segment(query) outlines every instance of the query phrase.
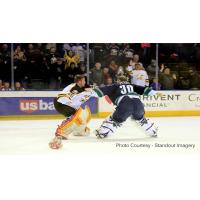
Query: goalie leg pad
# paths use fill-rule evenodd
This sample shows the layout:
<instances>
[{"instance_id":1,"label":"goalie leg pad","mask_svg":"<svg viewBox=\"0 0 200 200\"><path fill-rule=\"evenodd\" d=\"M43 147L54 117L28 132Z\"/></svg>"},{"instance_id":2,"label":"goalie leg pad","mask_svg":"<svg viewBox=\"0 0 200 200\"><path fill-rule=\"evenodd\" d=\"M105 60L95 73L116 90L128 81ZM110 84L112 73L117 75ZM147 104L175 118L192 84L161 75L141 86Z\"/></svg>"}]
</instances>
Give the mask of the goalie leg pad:
<instances>
[{"instance_id":1,"label":"goalie leg pad","mask_svg":"<svg viewBox=\"0 0 200 200\"><path fill-rule=\"evenodd\" d=\"M69 134L74 133L76 135L83 135L87 133L88 133L88 129L86 129L87 125L91 118L91 114L90 110L88 106L86 106L85 109L79 108L75 114L72 118L68 120L64 120L61 125L57 128L56 133L56 135L62 136L67 138Z\"/></svg>"},{"instance_id":2,"label":"goalie leg pad","mask_svg":"<svg viewBox=\"0 0 200 200\"><path fill-rule=\"evenodd\" d=\"M86 136L90 134L90 129L91 128L87 127L87 125L91 119L91 112L89 107L87 106L86 105L84 110L83 108L81 113L80 111L80 114L77 119L80 123L81 121L80 125L77 130L74 131L73 135L76 136Z\"/></svg>"},{"instance_id":3,"label":"goalie leg pad","mask_svg":"<svg viewBox=\"0 0 200 200\"><path fill-rule=\"evenodd\" d=\"M155 137L157 137L158 127L156 127L154 123L149 121L149 119L143 118L140 120L138 120L136 121L138 125L142 127L142 128L148 136Z\"/></svg>"},{"instance_id":4,"label":"goalie leg pad","mask_svg":"<svg viewBox=\"0 0 200 200\"><path fill-rule=\"evenodd\" d=\"M79 128L80 131L74 132L73 135L76 136L88 136L90 133L90 128L84 125L83 126L80 130Z\"/></svg>"},{"instance_id":5,"label":"goalie leg pad","mask_svg":"<svg viewBox=\"0 0 200 200\"><path fill-rule=\"evenodd\" d=\"M121 126L121 123L118 123L113 120L112 116L109 117L104 121L103 122L99 129L95 130L96 136L99 138L104 138L111 134L112 134L116 131L117 127Z\"/></svg>"}]
</instances>

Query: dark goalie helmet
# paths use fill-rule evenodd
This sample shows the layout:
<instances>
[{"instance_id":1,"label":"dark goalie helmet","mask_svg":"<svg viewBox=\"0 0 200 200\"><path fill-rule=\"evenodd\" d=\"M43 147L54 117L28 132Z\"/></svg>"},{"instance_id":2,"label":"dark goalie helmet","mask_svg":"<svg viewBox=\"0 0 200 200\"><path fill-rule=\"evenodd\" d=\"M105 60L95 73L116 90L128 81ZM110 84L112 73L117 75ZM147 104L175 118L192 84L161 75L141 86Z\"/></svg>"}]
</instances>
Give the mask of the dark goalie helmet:
<instances>
[{"instance_id":1,"label":"dark goalie helmet","mask_svg":"<svg viewBox=\"0 0 200 200\"><path fill-rule=\"evenodd\" d=\"M129 81L128 82L128 77L127 77L123 75L122 76L118 76L117 79L117 83L128 83Z\"/></svg>"}]
</instances>

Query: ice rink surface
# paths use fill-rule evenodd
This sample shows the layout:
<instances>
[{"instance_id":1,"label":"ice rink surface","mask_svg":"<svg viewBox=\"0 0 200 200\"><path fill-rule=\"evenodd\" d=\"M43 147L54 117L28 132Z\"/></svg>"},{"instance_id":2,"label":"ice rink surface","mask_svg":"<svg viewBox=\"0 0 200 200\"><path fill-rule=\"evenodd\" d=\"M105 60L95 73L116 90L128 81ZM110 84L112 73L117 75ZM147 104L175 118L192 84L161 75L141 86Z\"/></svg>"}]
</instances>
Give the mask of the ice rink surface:
<instances>
[{"instance_id":1,"label":"ice rink surface","mask_svg":"<svg viewBox=\"0 0 200 200\"><path fill-rule=\"evenodd\" d=\"M117 132L110 137L102 140L97 139L93 132L88 136L84 137L76 136L71 136L69 140L63 141L63 148L58 150L53 150L48 147L48 142L54 137L54 133L57 126L62 120L34 120L0 121L0 155L66 155L74 153L82 154L81 153L94 154L98 153L113 154L118 154L122 153L129 154L139 153L146 154L151 153L174 154L178 153L185 154L200 154L200 117L162 117L158 118L149 118L158 125L159 129L157 138L151 138L145 135L143 131L132 121L130 119L125 122L122 127L118 128ZM89 125L92 131L100 125L103 119L92 119Z\"/></svg>"}]
</instances>

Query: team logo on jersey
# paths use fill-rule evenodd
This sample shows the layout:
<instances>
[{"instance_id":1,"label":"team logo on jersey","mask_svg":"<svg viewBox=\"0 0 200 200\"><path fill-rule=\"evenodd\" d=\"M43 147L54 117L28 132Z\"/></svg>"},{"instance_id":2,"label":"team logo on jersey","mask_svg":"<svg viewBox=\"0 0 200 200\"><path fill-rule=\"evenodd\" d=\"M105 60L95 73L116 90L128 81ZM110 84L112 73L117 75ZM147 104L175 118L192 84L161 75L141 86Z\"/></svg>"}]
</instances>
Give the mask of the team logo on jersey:
<instances>
[{"instance_id":1,"label":"team logo on jersey","mask_svg":"<svg viewBox=\"0 0 200 200\"><path fill-rule=\"evenodd\" d=\"M84 103L86 101L91 97L88 95L84 95L80 100L80 102Z\"/></svg>"},{"instance_id":2,"label":"team logo on jersey","mask_svg":"<svg viewBox=\"0 0 200 200\"><path fill-rule=\"evenodd\" d=\"M53 103L54 102L46 102L42 100L19 100L19 103L20 111L28 113L32 113L38 111L53 110L55 110Z\"/></svg>"}]
</instances>

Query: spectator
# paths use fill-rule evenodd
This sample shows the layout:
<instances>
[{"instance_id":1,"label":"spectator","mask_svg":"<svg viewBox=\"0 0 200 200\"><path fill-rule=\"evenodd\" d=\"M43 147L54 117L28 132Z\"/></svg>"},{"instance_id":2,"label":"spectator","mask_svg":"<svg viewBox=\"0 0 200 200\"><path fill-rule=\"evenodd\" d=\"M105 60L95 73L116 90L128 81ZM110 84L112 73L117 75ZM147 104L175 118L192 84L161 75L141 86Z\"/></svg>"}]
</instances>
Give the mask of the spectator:
<instances>
[{"instance_id":1,"label":"spectator","mask_svg":"<svg viewBox=\"0 0 200 200\"><path fill-rule=\"evenodd\" d=\"M109 46L108 47L109 53L109 57L108 61L109 63L113 60L117 62L118 60L118 54L120 49L119 49L118 45L117 45L113 43Z\"/></svg>"},{"instance_id":2,"label":"spectator","mask_svg":"<svg viewBox=\"0 0 200 200\"><path fill-rule=\"evenodd\" d=\"M72 48L69 43L64 43L63 45L63 49L64 51L68 51L72 50Z\"/></svg>"},{"instance_id":3,"label":"spectator","mask_svg":"<svg viewBox=\"0 0 200 200\"><path fill-rule=\"evenodd\" d=\"M4 80L5 78L4 65L4 64L3 60L1 56L1 51L0 54L0 80Z\"/></svg>"},{"instance_id":4,"label":"spectator","mask_svg":"<svg viewBox=\"0 0 200 200\"><path fill-rule=\"evenodd\" d=\"M4 61L5 62L11 61L10 60L10 50L8 48L8 44L3 44L2 47L1 54Z\"/></svg>"},{"instance_id":5,"label":"spectator","mask_svg":"<svg viewBox=\"0 0 200 200\"><path fill-rule=\"evenodd\" d=\"M30 53L34 52L34 48L33 44L28 44L28 48L27 52Z\"/></svg>"},{"instance_id":6,"label":"spectator","mask_svg":"<svg viewBox=\"0 0 200 200\"><path fill-rule=\"evenodd\" d=\"M73 51L69 50L71 51L66 52L64 56L65 65L65 69L68 69L66 68L70 67L71 63L74 63L76 67L80 61L80 56L79 55L75 55Z\"/></svg>"},{"instance_id":7,"label":"spectator","mask_svg":"<svg viewBox=\"0 0 200 200\"><path fill-rule=\"evenodd\" d=\"M30 82L30 80L32 77L33 73L35 74L37 71L34 70L35 61L34 56L34 48L33 44L28 44L28 47L26 52L26 56L27 60L26 65L24 69L24 80L25 78L26 82Z\"/></svg>"},{"instance_id":8,"label":"spectator","mask_svg":"<svg viewBox=\"0 0 200 200\"><path fill-rule=\"evenodd\" d=\"M117 44L112 43L109 48L110 52L110 55L113 56L117 56L118 54L119 46L118 48Z\"/></svg>"},{"instance_id":9,"label":"spectator","mask_svg":"<svg viewBox=\"0 0 200 200\"><path fill-rule=\"evenodd\" d=\"M10 61L11 59L10 54L10 50L8 49L8 45L6 44L2 44L0 54L0 59L1 75L0 73L1 77L0 78L4 81L10 81L11 79L11 66L10 68L11 63Z\"/></svg>"},{"instance_id":10,"label":"spectator","mask_svg":"<svg viewBox=\"0 0 200 200\"><path fill-rule=\"evenodd\" d=\"M48 77L48 81L49 89L53 90L56 89L60 89L61 85L61 79L64 68L64 64L62 58L56 58L56 62L54 64L54 62L49 65Z\"/></svg>"},{"instance_id":11,"label":"spectator","mask_svg":"<svg viewBox=\"0 0 200 200\"><path fill-rule=\"evenodd\" d=\"M161 84L159 83L157 78L153 78L153 83L150 84L150 88L151 86L153 90L161 90Z\"/></svg>"},{"instance_id":12,"label":"spectator","mask_svg":"<svg viewBox=\"0 0 200 200\"><path fill-rule=\"evenodd\" d=\"M4 88L2 80L0 80L0 91Z\"/></svg>"},{"instance_id":13,"label":"spectator","mask_svg":"<svg viewBox=\"0 0 200 200\"><path fill-rule=\"evenodd\" d=\"M25 51L23 48L23 51L20 45L17 45L17 46L14 52L14 70L15 80L21 81L22 79L23 81L24 75L24 74L26 63L27 60L25 55Z\"/></svg>"},{"instance_id":14,"label":"spectator","mask_svg":"<svg viewBox=\"0 0 200 200\"><path fill-rule=\"evenodd\" d=\"M36 46L39 50L40 48L40 52L41 51L44 53L46 53L46 45L48 44L42 43L37 43Z\"/></svg>"},{"instance_id":15,"label":"spectator","mask_svg":"<svg viewBox=\"0 0 200 200\"><path fill-rule=\"evenodd\" d=\"M103 83L103 73L101 67L101 63L96 63L95 66L91 71L91 79L90 79L92 83L93 84L99 86Z\"/></svg>"},{"instance_id":16,"label":"spectator","mask_svg":"<svg viewBox=\"0 0 200 200\"><path fill-rule=\"evenodd\" d=\"M60 58L61 57L59 53L57 51L55 47L51 47L47 53L45 57L47 58L48 65L49 64L55 64L57 60L57 58Z\"/></svg>"},{"instance_id":17,"label":"spectator","mask_svg":"<svg viewBox=\"0 0 200 200\"><path fill-rule=\"evenodd\" d=\"M54 48L56 52L57 48L56 50L56 43L47 43L46 48L46 50L51 50L49 49Z\"/></svg>"},{"instance_id":18,"label":"spectator","mask_svg":"<svg viewBox=\"0 0 200 200\"><path fill-rule=\"evenodd\" d=\"M43 82L46 77L46 70L44 64L43 65L44 56L43 52L35 45L35 47L31 44L29 44L29 46L27 54L27 71L28 77L30 80L35 79L41 79Z\"/></svg>"},{"instance_id":19,"label":"spectator","mask_svg":"<svg viewBox=\"0 0 200 200\"><path fill-rule=\"evenodd\" d=\"M68 68L64 70L62 78L63 82L62 80L62 86L65 86L74 82L74 78L76 74L77 75L79 71L80 70L76 67L75 63L71 62L70 67L68 67Z\"/></svg>"},{"instance_id":20,"label":"spectator","mask_svg":"<svg viewBox=\"0 0 200 200\"><path fill-rule=\"evenodd\" d=\"M109 48L107 48L107 44L97 43L92 44L88 45L90 46L90 59L91 67L93 64L94 66L97 61L98 63L100 59L101 61L102 66L103 66L107 65L109 57L109 52L107 52Z\"/></svg>"},{"instance_id":21,"label":"spectator","mask_svg":"<svg viewBox=\"0 0 200 200\"><path fill-rule=\"evenodd\" d=\"M113 80L117 79L116 78L117 73L118 69L118 65L116 64L114 60L113 59L109 65L109 73Z\"/></svg>"},{"instance_id":22,"label":"spectator","mask_svg":"<svg viewBox=\"0 0 200 200\"><path fill-rule=\"evenodd\" d=\"M189 81L190 79L189 89L200 89L200 75L196 70L190 69L189 72Z\"/></svg>"},{"instance_id":23,"label":"spectator","mask_svg":"<svg viewBox=\"0 0 200 200\"><path fill-rule=\"evenodd\" d=\"M112 85L113 84L113 80L110 76L107 80L106 84L104 85Z\"/></svg>"},{"instance_id":24,"label":"spectator","mask_svg":"<svg viewBox=\"0 0 200 200\"><path fill-rule=\"evenodd\" d=\"M48 76L46 83L48 84L48 88L53 90L59 88L60 86L59 87L61 80L60 74L63 69L60 69L64 66L62 66L63 62L61 57L60 59L60 55L56 50L56 48L52 46L43 58L43 71L47 73L47 78Z\"/></svg>"},{"instance_id":25,"label":"spectator","mask_svg":"<svg viewBox=\"0 0 200 200\"><path fill-rule=\"evenodd\" d=\"M138 54L135 54L133 57L133 61L132 65L137 64L137 63L141 65L143 64L141 63L139 63L139 61L140 59Z\"/></svg>"},{"instance_id":26,"label":"spectator","mask_svg":"<svg viewBox=\"0 0 200 200\"><path fill-rule=\"evenodd\" d=\"M146 86L149 86L149 79L147 73L143 67L143 66L139 64L135 64L135 71L134 69L130 75L131 83L135 85L144 86L142 87Z\"/></svg>"},{"instance_id":27,"label":"spectator","mask_svg":"<svg viewBox=\"0 0 200 200\"><path fill-rule=\"evenodd\" d=\"M24 52L26 51L22 50L20 45L17 45L16 50L14 52L14 59L16 59L18 61L24 61L25 62L26 61L26 57Z\"/></svg>"},{"instance_id":28,"label":"spectator","mask_svg":"<svg viewBox=\"0 0 200 200\"><path fill-rule=\"evenodd\" d=\"M125 63L127 63L131 60L129 59L133 59L134 54L134 50L132 48L131 49L129 44L127 44L124 49L123 53L124 55L124 59Z\"/></svg>"},{"instance_id":29,"label":"spectator","mask_svg":"<svg viewBox=\"0 0 200 200\"><path fill-rule=\"evenodd\" d=\"M79 44L78 42L76 45L72 46L72 50L75 54L76 56L80 58L80 62L83 63L85 62L86 55L86 51L83 47L83 45Z\"/></svg>"},{"instance_id":30,"label":"spectator","mask_svg":"<svg viewBox=\"0 0 200 200\"><path fill-rule=\"evenodd\" d=\"M109 73L109 68L105 67L104 69L103 67L103 84L106 85L107 84L107 80L111 77Z\"/></svg>"},{"instance_id":31,"label":"spectator","mask_svg":"<svg viewBox=\"0 0 200 200\"><path fill-rule=\"evenodd\" d=\"M170 90L174 89L175 85L177 79L175 74L171 74L171 70L167 67L162 71L164 72L160 74L160 84L162 85L162 89L165 90Z\"/></svg>"},{"instance_id":32,"label":"spectator","mask_svg":"<svg viewBox=\"0 0 200 200\"><path fill-rule=\"evenodd\" d=\"M199 66L200 62L200 44L198 43L196 44L194 44L194 59L195 61Z\"/></svg>"},{"instance_id":33,"label":"spectator","mask_svg":"<svg viewBox=\"0 0 200 200\"><path fill-rule=\"evenodd\" d=\"M11 91L10 84L9 82L4 82L4 88L3 86L2 91Z\"/></svg>"},{"instance_id":34,"label":"spectator","mask_svg":"<svg viewBox=\"0 0 200 200\"><path fill-rule=\"evenodd\" d=\"M88 76L86 67L84 63L80 63L80 67L78 69L78 74L85 76L86 84L87 82L87 78Z\"/></svg>"},{"instance_id":35,"label":"spectator","mask_svg":"<svg viewBox=\"0 0 200 200\"><path fill-rule=\"evenodd\" d=\"M83 75L86 77L87 75L86 67L84 63L81 63L80 66L78 73L78 74Z\"/></svg>"},{"instance_id":36,"label":"spectator","mask_svg":"<svg viewBox=\"0 0 200 200\"><path fill-rule=\"evenodd\" d=\"M185 90L189 90L190 86L190 77L189 73L185 72L181 72L180 74L179 72L179 77L178 77L176 85L178 89Z\"/></svg>"},{"instance_id":37,"label":"spectator","mask_svg":"<svg viewBox=\"0 0 200 200\"><path fill-rule=\"evenodd\" d=\"M144 65L140 62L139 61L139 55L135 54L133 57L133 59L130 59L129 64L126 69L126 70L128 74L132 73L132 72L135 68L135 64L140 64L142 66Z\"/></svg>"},{"instance_id":38,"label":"spectator","mask_svg":"<svg viewBox=\"0 0 200 200\"><path fill-rule=\"evenodd\" d=\"M156 61L157 60L153 59L152 58L151 63L147 68L146 70L148 74L150 83L154 82L153 81L154 76L155 78L156 72Z\"/></svg>"},{"instance_id":39,"label":"spectator","mask_svg":"<svg viewBox=\"0 0 200 200\"><path fill-rule=\"evenodd\" d=\"M125 70L128 75L130 75L135 68L135 65L133 65L133 59L131 59L128 64L128 65Z\"/></svg>"},{"instance_id":40,"label":"spectator","mask_svg":"<svg viewBox=\"0 0 200 200\"><path fill-rule=\"evenodd\" d=\"M140 59L138 54L136 54L133 56L133 60L131 64L133 67L135 64L139 64L143 66L144 65L140 62L139 61Z\"/></svg>"},{"instance_id":41,"label":"spectator","mask_svg":"<svg viewBox=\"0 0 200 200\"><path fill-rule=\"evenodd\" d=\"M15 90L18 91L24 91L25 90L22 86L20 82L15 82Z\"/></svg>"},{"instance_id":42,"label":"spectator","mask_svg":"<svg viewBox=\"0 0 200 200\"><path fill-rule=\"evenodd\" d=\"M57 58L60 57L59 53L57 52L55 47L51 47L49 51L46 55L47 60L48 64L55 64L57 62Z\"/></svg>"},{"instance_id":43,"label":"spectator","mask_svg":"<svg viewBox=\"0 0 200 200\"><path fill-rule=\"evenodd\" d=\"M121 66L118 67L117 76L121 76L125 75L124 68Z\"/></svg>"}]
</instances>

